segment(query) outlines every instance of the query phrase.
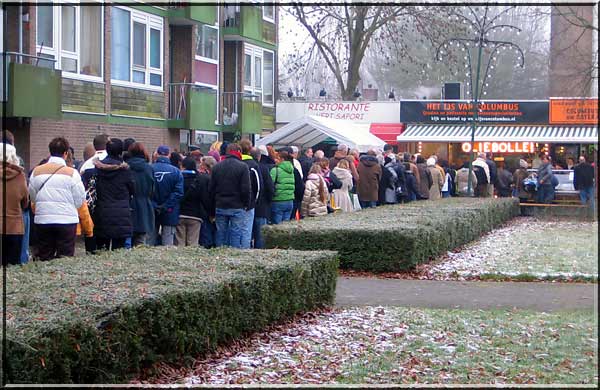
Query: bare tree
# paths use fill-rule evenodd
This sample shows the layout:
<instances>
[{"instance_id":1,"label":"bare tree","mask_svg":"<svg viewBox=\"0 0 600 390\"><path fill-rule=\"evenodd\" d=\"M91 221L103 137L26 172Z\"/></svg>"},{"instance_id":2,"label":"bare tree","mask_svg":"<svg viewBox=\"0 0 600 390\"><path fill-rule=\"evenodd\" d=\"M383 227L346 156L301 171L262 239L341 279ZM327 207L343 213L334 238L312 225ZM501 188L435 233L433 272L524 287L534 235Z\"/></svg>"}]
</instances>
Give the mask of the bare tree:
<instances>
[{"instance_id":1,"label":"bare tree","mask_svg":"<svg viewBox=\"0 0 600 390\"><path fill-rule=\"evenodd\" d=\"M294 5L286 9L307 31L311 40L310 47L298 56L296 63L301 67L308 63L307 58L312 58L317 54L323 60L335 79L343 100L355 100L355 93L361 80L361 66L369 48L376 48L382 51L385 64L397 63L399 58L386 57L384 48L395 47L397 52L407 48L403 37L408 31L418 32L428 39L435 39L434 29L448 28L448 24L443 19L435 17L444 11L444 7L397 6L393 5L365 6L347 4L343 5L332 5L314 6Z\"/></svg>"}]
</instances>

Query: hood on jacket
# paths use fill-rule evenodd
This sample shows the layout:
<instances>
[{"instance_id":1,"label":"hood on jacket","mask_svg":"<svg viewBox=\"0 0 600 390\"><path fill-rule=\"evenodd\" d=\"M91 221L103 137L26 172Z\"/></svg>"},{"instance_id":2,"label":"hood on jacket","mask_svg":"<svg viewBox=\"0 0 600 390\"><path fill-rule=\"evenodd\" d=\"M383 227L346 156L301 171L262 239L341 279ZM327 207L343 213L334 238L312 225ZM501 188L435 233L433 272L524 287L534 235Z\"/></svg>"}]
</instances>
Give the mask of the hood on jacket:
<instances>
[{"instance_id":1,"label":"hood on jacket","mask_svg":"<svg viewBox=\"0 0 600 390\"><path fill-rule=\"evenodd\" d=\"M7 162L3 162L4 166L0 170L0 178L2 178L8 181L9 180L13 179L19 175L19 174L24 173L24 171L22 167Z\"/></svg>"},{"instance_id":2,"label":"hood on jacket","mask_svg":"<svg viewBox=\"0 0 600 390\"><path fill-rule=\"evenodd\" d=\"M138 172L143 171L147 165L149 166L148 162L144 159L140 157L132 157L128 159L127 163L132 170Z\"/></svg>"},{"instance_id":3,"label":"hood on jacket","mask_svg":"<svg viewBox=\"0 0 600 390\"><path fill-rule=\"evenodd\" d=\"M320 175L319 175L315 173L310 173L307 178L308 180L319 181L321 180Z\"/></svg>"},{"instance_id":4,"label":"hood on jacket","mask_svg":"<svg viewBox=\"0 0 600 390\"><path fill-rule=\"evenodd\" d=\"M278 167L284 171L289 174L292 174L294 170L294 166L293 166L292 162L288 161L283 161L276 166Z\"/></svg>"},{"instance_id":5,"label":"hood on jacket","mask_svg":"<svg viewBox=\"0 0 600 390\"><path fill-rule=\"evenodd\" d=\"M119 160L108 157L101 161L94 159L94 164L98 172L98 176L111 177L118 175L120 170L129 169L129 165L126 163Z\"/></svg>"},{"instance_id":6,"label":"hood on jacket","mask_svg":"<svg viewBox=\"0 0 600 390\"><path fill-rule=\"evenodd\" d=\"M375 165L379 164L379 163L378 159L374 156L369 155L365 155L360 158L360 163L361 163L368 167L371 167Z\"/></svg>"},{"instance_id":7,"label":"hood on jacket","mask_svg":"<svg viewBox=\"0 0 600 390\"><path fill-rule=\"evenodd\" d=\"M340 168L336 166L332 171L335 176L342 180L345 179L352 178L352 175L350 169Z\"/></svg>"}]
</instances>

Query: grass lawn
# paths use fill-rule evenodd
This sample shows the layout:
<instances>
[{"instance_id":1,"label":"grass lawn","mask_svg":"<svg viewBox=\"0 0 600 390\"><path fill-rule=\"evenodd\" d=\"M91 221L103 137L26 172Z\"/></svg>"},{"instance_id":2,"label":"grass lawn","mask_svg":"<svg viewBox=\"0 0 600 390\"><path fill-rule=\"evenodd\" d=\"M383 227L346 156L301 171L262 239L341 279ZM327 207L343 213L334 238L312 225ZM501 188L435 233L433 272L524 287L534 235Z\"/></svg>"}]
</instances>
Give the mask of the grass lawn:
<instances>
[{"instance_id":1,"label":"grass lawn","mask_svg":"<svg viewBox=\"0 0 600 390\"><path fill-rule=\"evenodd\" d=\"M597 313L586 311L544 313L524 311L475 311L457 310L367 307L308 314L289 324L279 326L196 363L191 369L164 366L160 371L164 377L154 378L153 383L178 383L237 384L263 383L280 384L290 383L325 384L377 383L502 384L532 383L541 384L598 384L598 351Z\"/></svg>"},{"instance_id":2,"label":"grass lawn","mask_svg":"<svg viewBox=\"0 0 600 390\"><path fill-rule=\"evenodd\" d=\"M466 276L478 275L488 278L507 276L518 278L547 279L580 279L597 281L598 273L598 222L543 221L529 218L517 218L505 227L492 232L476 242L468 245L456 252L449 252L443 261L429 268L430 273L435 276L453 275Z\"/></svg>"}]
</instances>

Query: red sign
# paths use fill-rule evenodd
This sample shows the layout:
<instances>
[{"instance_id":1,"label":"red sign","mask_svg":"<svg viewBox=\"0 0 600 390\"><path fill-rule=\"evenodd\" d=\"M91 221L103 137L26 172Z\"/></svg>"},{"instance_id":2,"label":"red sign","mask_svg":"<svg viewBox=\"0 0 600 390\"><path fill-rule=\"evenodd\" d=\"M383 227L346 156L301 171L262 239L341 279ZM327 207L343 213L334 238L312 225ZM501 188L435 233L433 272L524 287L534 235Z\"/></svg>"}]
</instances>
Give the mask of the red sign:
<instances>
[{"instance_id":1,"label":"red sign","mask_svg":"<svg viewBox=\"0 0 600 390\"><path fill-rule=\"evenodd\" d=\"M401 123L372 123L370 126L370 132L385 142L389 144L397 144L397 137L403 132L405 128L405 124Z\"/></svg>"},{"instance_id":2,"label":"red sign","mask_svg":"<svg viewBox=\"0 0 600 390\"><path fill-rule=\"evenodd\" d=\"M462 143L462 151L466 153L470 153L472 151L476 152L493 153L535 153L535 144L532 142L475 142L475 146L473 149L470 142Z\"/></svg>"}]
</instances>

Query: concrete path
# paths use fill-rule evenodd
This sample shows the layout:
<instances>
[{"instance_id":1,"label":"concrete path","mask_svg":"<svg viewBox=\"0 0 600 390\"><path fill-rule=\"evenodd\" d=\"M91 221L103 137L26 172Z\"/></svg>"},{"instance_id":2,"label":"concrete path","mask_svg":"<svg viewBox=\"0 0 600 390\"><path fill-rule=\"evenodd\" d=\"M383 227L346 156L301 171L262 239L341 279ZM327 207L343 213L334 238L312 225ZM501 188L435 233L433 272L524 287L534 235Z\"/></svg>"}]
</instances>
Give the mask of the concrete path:
<instances>
[{"instance_id":1,"label":"concrete path","mask_svg":"<svg viewBox=\"0 0 600 390\"><path fill-rule=\"evenodd\" d=\"M598 303L598 285L594 283L496 282L408 280L344 277L340 277L337 282L336 299L336 306L397 306L443 308L483 309L512 308L547 311L581 309L596 310Z\"/></svg>"}]
</instances>

